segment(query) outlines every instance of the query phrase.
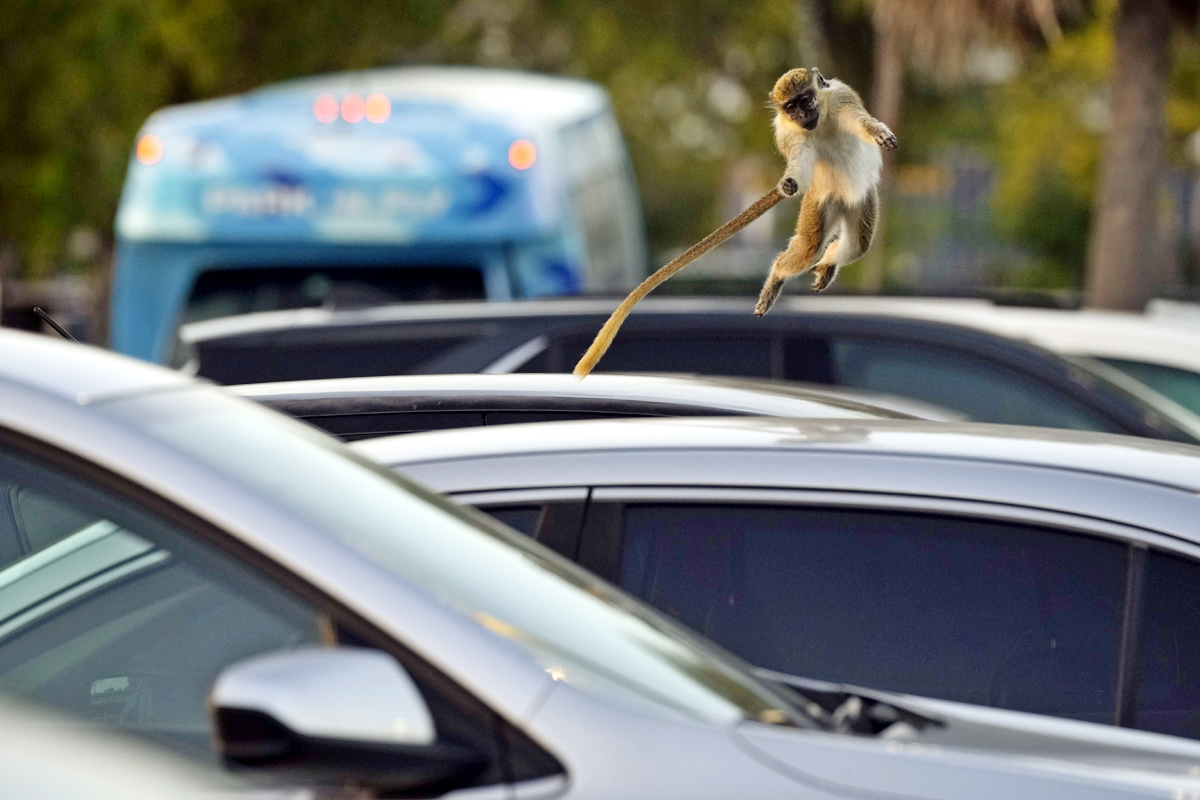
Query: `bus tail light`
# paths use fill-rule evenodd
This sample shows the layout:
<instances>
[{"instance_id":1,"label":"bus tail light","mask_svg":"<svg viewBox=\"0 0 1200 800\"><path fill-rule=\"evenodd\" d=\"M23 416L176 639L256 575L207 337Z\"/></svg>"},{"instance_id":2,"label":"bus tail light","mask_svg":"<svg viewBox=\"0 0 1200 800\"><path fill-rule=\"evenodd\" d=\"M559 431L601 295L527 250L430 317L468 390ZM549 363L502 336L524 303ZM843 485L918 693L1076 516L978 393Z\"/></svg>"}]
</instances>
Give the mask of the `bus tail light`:
<instances>
[{"instance_id":1,"label":"bus tail light","mask_svg":"<svg viewBox=\"0 0 1200 800\"><path fill-rule=\"evenodd\" d=\"M524 139L520 139L513 142L510 146L508 152L508 161L513 168L520 170L528 169L533 166L536 161L537 155L536 147L531 141Z\"/></svg>"},{"instance_id":2,"label":"bus tail light","mask_svg":"<svg viewBox=\"0 0 1200 800\"><path fill-rule=\"evenodd\" d=\"M164 153L164 147L162 141L158 136L152 134L148 134L141 137L138 141L136 147L136 158L141 164L151 165L160 161Z\"/></svg>"}]
</instances>

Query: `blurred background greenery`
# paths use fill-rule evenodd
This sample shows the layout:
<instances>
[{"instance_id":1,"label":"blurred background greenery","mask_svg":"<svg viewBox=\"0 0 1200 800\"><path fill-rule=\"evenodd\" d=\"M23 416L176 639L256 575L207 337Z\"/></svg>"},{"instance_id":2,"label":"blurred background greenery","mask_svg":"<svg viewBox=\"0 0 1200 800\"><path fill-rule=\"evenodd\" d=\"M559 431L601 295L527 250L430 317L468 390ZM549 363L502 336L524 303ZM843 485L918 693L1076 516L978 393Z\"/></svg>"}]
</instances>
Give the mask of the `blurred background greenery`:
<instances>
[{"instance_id":1,"label":"blurred background greenery","mask_svg":"<svg viewBox=\"0 0 1200 800\"><path fill-rule=\"evenodd\" d=\"M0 274L31 280L66 273L99 274L111 249L113 215L135 133L149 114L164 105L240 92L271 82L315 73L409 63L461 63L540 70L595 79L609 89L635 162L651 249L657 262L704 234L779 175L764 100L776 76L791 66L811 63L859 88L872 111L896 129L902 146L888 161L884 234L871 258L839 279L841 290L944 293L1035 290L1089 298L1096 305L1138 307L1151 292L1186 294L1200 281L1200 199L1200 40L1193 3L1162 0L416 0L343 3L319 0L0 0ZM773 222L771 247L788 234L790 209ZM1110 292L1103 274L1119 276Z\"/></svg>"}]
</instances>

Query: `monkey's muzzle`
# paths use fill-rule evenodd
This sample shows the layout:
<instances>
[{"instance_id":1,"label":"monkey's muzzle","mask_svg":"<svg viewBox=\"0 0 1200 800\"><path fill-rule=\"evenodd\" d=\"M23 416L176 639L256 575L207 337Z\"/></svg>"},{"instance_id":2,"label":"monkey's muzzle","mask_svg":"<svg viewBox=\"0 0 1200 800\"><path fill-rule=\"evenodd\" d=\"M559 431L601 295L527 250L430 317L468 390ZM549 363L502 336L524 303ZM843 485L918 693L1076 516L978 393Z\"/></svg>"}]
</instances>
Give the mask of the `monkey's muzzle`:
<instances>
[{"instance_id":1,"label":"monkey's muzzle","mask_svg":"<svg viewBox=\"0 0 1200 800\"><path fill-rule=\"evenodd\" d=\"M820 108L816 98L810 94L805 94L788 110L794 121L807 131L813 130L819 122Z\"/></svg>"}]
</instances>

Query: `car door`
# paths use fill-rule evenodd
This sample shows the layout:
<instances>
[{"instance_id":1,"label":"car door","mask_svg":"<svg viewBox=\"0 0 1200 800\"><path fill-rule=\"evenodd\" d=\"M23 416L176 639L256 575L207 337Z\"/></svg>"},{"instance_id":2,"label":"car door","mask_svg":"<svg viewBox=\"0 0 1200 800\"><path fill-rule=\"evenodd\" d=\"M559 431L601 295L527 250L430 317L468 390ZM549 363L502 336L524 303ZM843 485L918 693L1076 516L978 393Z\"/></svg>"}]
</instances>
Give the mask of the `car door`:
<instances>
[{"instance_id":1,"label":"car door","mask_svg":"<svg viewBox=\"0 0 1200 800\"><path fill-rule=\"evenodd\" d=\"M1200 622L1200 549L1144 531L1064 514L983 503L845 493L699 488L604 487L592 490L578 561L758 666L807 677L977 704L1142 728L1200 737L1200 649L1192 632Z\"/></svg>"},{"instance_id":2,"label":"car door","mask_svg":"<svg viewBox=\"0 0 1200 800\"><path fill-rule=\"evenodd\" d=\"M216 759L207 700L213 681L226 666L258 654L314 645L369 647L391 653L410 674L430 709L440 740L465 744L486 757L489 766L474 780L480 786L554 774L562 769L552 757L449 678L300 579L240 545L233 538L155 496L103 471L0 430L0 617L0 691L55 708L98 725L149 738L205 762Z\"/></svg>"}]
</instances>

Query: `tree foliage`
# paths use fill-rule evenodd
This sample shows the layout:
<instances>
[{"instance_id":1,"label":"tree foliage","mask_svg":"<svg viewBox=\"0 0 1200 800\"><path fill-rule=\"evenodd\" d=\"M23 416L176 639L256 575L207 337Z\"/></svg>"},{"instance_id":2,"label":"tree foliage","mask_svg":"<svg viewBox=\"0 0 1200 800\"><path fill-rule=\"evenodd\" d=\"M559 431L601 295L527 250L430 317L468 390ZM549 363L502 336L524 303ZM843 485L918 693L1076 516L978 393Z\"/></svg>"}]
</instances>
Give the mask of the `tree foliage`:
<instances>
[{"instance_id":1,"label":"tree foliage","mask_svg":"<svg viewBox=\"0 0 1200 800\"><path fill-rule=\"evenodd\" d=\"M993 202L995 230L1032 253L1034 268L1012 280L1078 287L1104 132L1116 0L1077 0L1060 36L1051 10L1072 6L1062 0L675 0L407 0L401 4L371 0L349 4L309 0L0 0L0 249L15 244L27 274L43 274L65 263L64 244L71 229L82 225L111 238L111 224L134 136L147 115L165 105L220 96L303 75L406 63L461 63L542 70L597 80L609 90L633 155L652 247L657 250L694 240L720 222L718 197L724 170L733 159L753 152L775 166L764 96L779 73L822 50L822 67L869 94L873 73L873 26L890 19L908 41L901 162L930 166L965 141L992 160L997 177ZM1193 26L1178 25L1173 48L1168 154L1180 164L1200 157L1200 44ZM972 82L970 64L983 42L1015 42L1016 74L991 87ZM958 69L958 81L938 79Z\"/></svg>"},{"instance_id":2,"label":"tree foliage","mask_svg":"<svg viewBox=\"0 0 1200 800\"><path fill-rule=\"evenodd\" d=\"M84 224L108 235L134 135L147 116L161 106L244 91L266 83L304 75L404 63L465 63L544 70L596 79L609 89L632 150L653 243L674 242L705 232L714 219L712 196L723 162L737 151L771 149L763 102L774 77L793 62L796 18L793 0L750 0L744 3L545 0L407 0L403 4L365 0L350 4L319 0L4 0L0 10L0 128L6 145L0 151L0 241L17 244L27 273L43 273L62 261L64 237L72 227Z\"/></svg>"},{"instance_id":3,"label":"tree foliage","mask_svg":"<svg viewBox=\"0 0 1200 800\"><path fill-rule=\"evenodd\" d=\"M328 2L281 3L262 0L6 0L0 6L0 131L0 244L16 244L27 273L43 273L60 260L65 233L73 226L84 225L108 233L134 136L147 115L165 105L246 90L262 83L328 70L364 67L394 61L423 43L437 28L441 15L436 0L407 0L400 15L395 4L368 0L345 6Z\"/></svg>"}]
</instances>

